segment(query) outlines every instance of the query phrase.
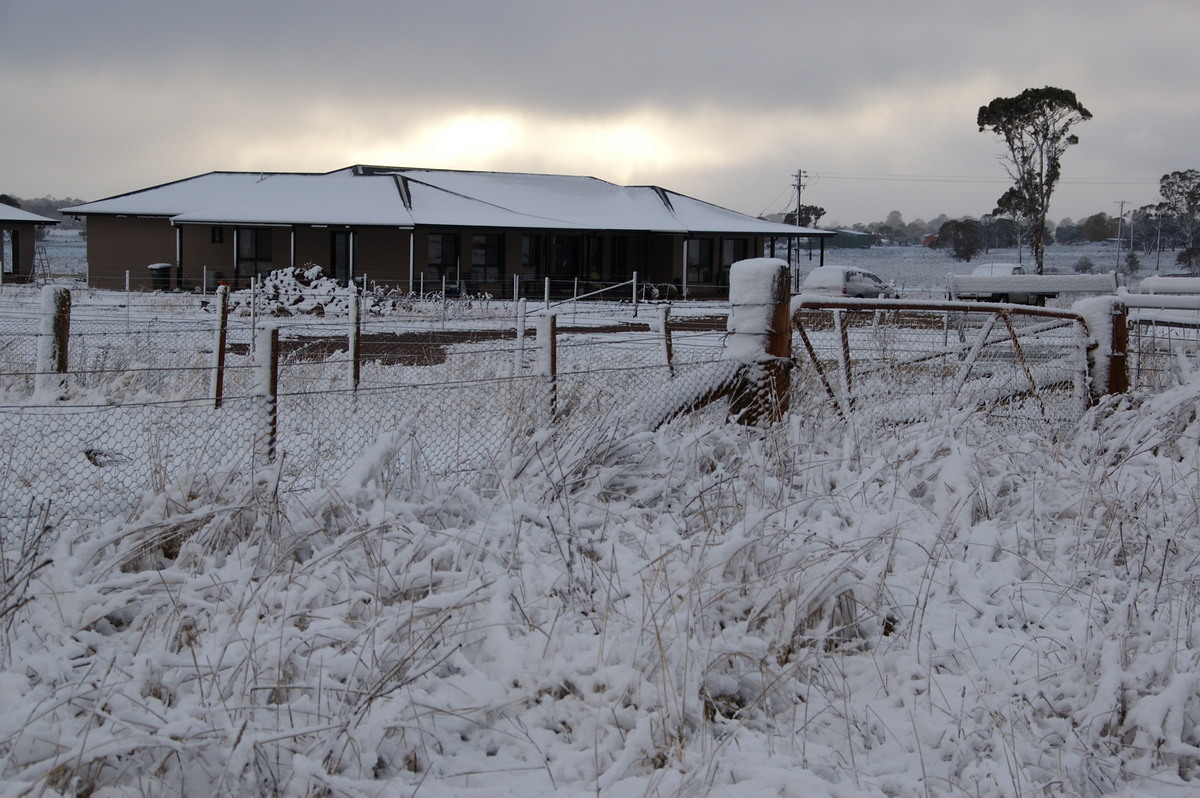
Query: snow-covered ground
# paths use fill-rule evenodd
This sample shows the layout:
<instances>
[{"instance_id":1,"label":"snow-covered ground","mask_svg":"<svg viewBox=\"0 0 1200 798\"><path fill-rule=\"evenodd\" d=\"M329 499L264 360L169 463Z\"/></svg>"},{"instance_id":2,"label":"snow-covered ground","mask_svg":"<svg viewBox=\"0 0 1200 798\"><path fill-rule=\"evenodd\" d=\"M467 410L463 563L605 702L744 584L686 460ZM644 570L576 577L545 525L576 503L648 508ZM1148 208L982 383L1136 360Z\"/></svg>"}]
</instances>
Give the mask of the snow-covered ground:
<instances>
[{"instance_id":1,"label":"snow-covered ground","mask_svg":"<svg viewBox=\"0 0 1200 798\"><path fill-rule=\"evenodd\" d=\"M343 477L299 493L278 494L269 475L186 472L144 497L133 516L87 526L59 513L3 530L4 586L0 595L0 795L576 795L869 796L1194 795L1200 751L1200 615L1196 614L1200 540L1200 383L1184 370L1182 384L1156 395L1135 394L1104 401L1065 438L1001 430L959 409L929 422L866 431L813 401L768 431L744 428L707 413L628 433L605 411L569 441L539 432L526 448L498 455L492 479L416 478L403 468L405 433L384 434ZM937 276L956 269L943 254L928 263L875 249L828 260L866 266L910 291L936 291Z\"/></svg>"}]
</instances>

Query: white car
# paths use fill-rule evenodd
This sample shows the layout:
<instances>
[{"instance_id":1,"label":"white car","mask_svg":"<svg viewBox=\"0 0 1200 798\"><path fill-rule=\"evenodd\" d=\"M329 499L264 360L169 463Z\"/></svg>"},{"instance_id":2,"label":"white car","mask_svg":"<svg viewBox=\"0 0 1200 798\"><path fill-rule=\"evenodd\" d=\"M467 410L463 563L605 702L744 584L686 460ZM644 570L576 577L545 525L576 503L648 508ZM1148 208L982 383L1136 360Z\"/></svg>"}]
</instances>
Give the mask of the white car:
<instances>
[{"instance_id":1,"label":"white car","mask_svg":"<svg viewBox=\"0 0 1200 798\"><path fill-rule=\"evenodd\" d=\"M837 266L824 266L813 269L805 279L800 293L862 298L896 298L898 294L893 285L885 282L872 272L863 269Z\"/></svg>"}]
</instances>

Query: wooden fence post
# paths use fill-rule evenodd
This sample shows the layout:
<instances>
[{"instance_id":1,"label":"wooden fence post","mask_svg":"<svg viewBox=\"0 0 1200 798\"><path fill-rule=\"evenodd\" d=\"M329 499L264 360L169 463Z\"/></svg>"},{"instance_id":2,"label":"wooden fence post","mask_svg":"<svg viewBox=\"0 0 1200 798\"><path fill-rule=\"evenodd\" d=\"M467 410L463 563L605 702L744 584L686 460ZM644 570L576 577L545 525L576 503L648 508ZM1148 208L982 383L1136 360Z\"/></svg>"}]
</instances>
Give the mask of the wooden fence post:
<instances>
[{"instance_id":1,"label":"wooden fence post","mask_svg":"<svg viewBox=\"0 0 1200 798\"><path fill-rule=\"evenodd\" d=\"M66 386L66 375L68 368L68 347L71 301L70 290L61 287L49 286L42 289L40 327L37 350L37 361L35 383L35 393L44 399L59 399Z\"/></svg>"},{"instance_id":2,"label":"wooden fence post","mask_svg":"<svg viewBox=\"0 0 1200 798\"><path fill-rule=\"evenodd\" d=\"M1111 307L1111 329L1107 368L1107 379L1105 389L1106 394L1116 394L1128 392L1130 386L1128 366L1128 343L1127 308L1123 302L1114 300Z\"/></svg>"},{"instance_id":3,"label":"wooden fence post","mask_svg":"<svg viewBox=\"0 0 1200 798\"><path fill-rule=\"evenodd\" d=\"M227 342L229 289L227 285L221 285L216 288L217 321L213 355L213 369L210 386L214 404L214 409L219 409L222 405Z\"/></svg>"},{"instance_id":4,"label":"wooden fence post","mask_svg":"<svg viewBox=\"0 0 1200 798\"><path fill-rule=\"evenodd\" d=\"M256 365L256 382L254 394L258 397L261 410L260 423L256 431L255 454L257 459L267 463L274 463L277 453L278 373L278 328L265 325L255 330L255 337L257 341L255 357Z\"/></svg>"},{"instance_id":5,"label":"wooden fence post","mask_svg":"<svg viewBox=\"0 0 1200 798\"><path fill-rule=\"evenodd\" d=\"M747 364L747 375L730 397L730 412L740 424L755 425L779 420L788 409L790 388L792 321L789 284L789 266L785 261L773 258L758 258L736 262L730 269L730 356Z\"/></svg>"}]
</instances>

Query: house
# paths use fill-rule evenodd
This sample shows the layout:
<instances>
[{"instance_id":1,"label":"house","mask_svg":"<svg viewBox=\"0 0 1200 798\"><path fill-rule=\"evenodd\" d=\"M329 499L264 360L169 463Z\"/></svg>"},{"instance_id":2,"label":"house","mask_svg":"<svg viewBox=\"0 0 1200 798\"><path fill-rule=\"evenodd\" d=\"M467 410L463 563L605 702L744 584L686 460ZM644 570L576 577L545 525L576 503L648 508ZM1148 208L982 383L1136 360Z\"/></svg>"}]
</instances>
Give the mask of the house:
<instances>
[{"instance_id":1,"label":"house","mask_svg":"<svg viewBox=\"0 0 1200 798\"><path fill-rule=\"evenodd\" d=\"M828 246L834 248L871 248L875 241L875 236L870 233L846 229L833 230L833 237L828 241Z\"/></svg>"},{"instance_id":2,"label":"house","mask_svg":"<svg viewBox=\"0 0 1200 798\"><path fill-rule=\"evenodd\" d=\"M254 276L284 267L318 265L338 281L360 279L413 291L442 289L510 296L515 284L538 296L547 277L557 292L569 292L577 279L591 285L626 281L636 272L640 282L658 284L683 296L716 296L727 292L728 267L737 260L760 255L770 239L824 239L833 233L767 222L655 186L620 186L594 178L562 175L440 170L357 165L327 173L269 173L213 172L64 209L64 213L87 218L89 279L94 287L124 286L126 272L145 280L152 265L168 272L170 288L193 289L204 279L244 288Z\"/></svg>"},{"instance_id":3,"label":"house","mask_svg":"<svg viewBox=\"0 0 1200 798\"><path fill-rule=\"evenodd\" d=\"M35 259L35 244L37 228L50 225L57 225L58 221L22 210L0 202L0 229L3 233L0 249L0 281L28 281L32 276Z\"/></svg>"}]
</instances>

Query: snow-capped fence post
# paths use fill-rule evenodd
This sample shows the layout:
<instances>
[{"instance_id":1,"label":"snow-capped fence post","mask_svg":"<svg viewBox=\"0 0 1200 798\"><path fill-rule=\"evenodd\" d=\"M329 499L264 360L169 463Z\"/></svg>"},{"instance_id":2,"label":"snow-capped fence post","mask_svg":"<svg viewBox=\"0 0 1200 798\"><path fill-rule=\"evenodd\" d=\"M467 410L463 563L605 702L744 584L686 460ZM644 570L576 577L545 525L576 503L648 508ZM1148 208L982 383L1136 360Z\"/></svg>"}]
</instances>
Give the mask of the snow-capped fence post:
<instances>
[{"instance_id":1,"label":"snow-capped fence post","mask_svg":"<svg viewBox=\"0 0 1200 798\"><path fill-rule=\"evenodd\" d=\"M1083 317L1087 330L1088 341L1086 357L1091 397L1094 401L1107 394L1120 394L1128 391L1130 386L1128 356L1127 304L1117 296L1105 296L1081 300L1073 304L1072 310Z\"/></svg>"},{"instance_id":2,"label":"snow-capped fence post","mask_svg":"<svg viewBox=\"0 0 1200 798\"><path fill-rule=\"evenodd\" d=\"M360 353L361 337L361 299L357 290L352 290L349 305L349 313L350 325L348 345L348 352L350 363L350 390L356 393L359 386L361 373Z\"/></svg>"},{"instance_id":3,"label":"snow-capped fence post","mask_svg":"<svg viewBox=\"0 0 1200 798\"><path fill-rule=\"evenodd\" d=\"M257 341L255 357L256 373L256 382L254 394L259 399L260 413L260 422L256 430L256 437L254 449L256 461L271 463L275 462L277 445L278 341L278 329L271 325L264 325L254 331Z\"/></svg>"},{"instance_id":4,"label":"snow-capped fence post","mask_svg":"<svg viewBox=\"0 0 1200 798\"><path fill-rule=\"evenodd\" d=\"M659 311L659 317L662 336L662 341L663 347L662 352L664 364L668 369L668 373L674 377L673 360L672 335L670 316L670 305L665 304L660 306Z\"/></svg>"},{"instance_id":5,"label":"snow-capped fence post","mask_svg":"<svg viewBox=\"0 0 1200 798\"><path fill-rule=\"evenodd\" d=\"M556 416L557 406L557 386L556 382L557 368L557 317L552 313L546 313L538 317L537 330L538 352L537 373L543 380L546 387L546 401L551 421Z\"/></svg>"},{"instance_id":6,"label":"snow-capped fence post","mask_svg":"<svg viewBox=\"0 0 1200 798\"><path fill-rule=\"evenodd\" d=\"M789 407L792 331L788 263L777 258L754 258L733 263L730 274L730 304L728 357L746 364L741 382L729 398L729 413L742 425L758 425L779 420Z\"/></svg>"},{"instance_id":7,"label":"snow-capped fence post","mask_svg":"<svg viewBox=\"0 0 1200 798\"><path fill-rule=\"evenodd\" d=\"M219 285L215 291L217 310L216 328L213 355L213 368L210 386L214 404L214 409L218 409L222 406L228 327L229 289L227 285Z\"/></svg>"},{"instance_id":8,"label":"snow-capped fence post","mask_svg":"<svg viewBox=\"0 0 1200 798\"><path fill-rule=\"evenodd\" d=\"M41 291L41 313L37 352L35 392L43 400L59 398L66 385L65 375L68 367L68 347L71 301L70 290L61 287L47 286Z\"/></svg>"}]
</instances>

